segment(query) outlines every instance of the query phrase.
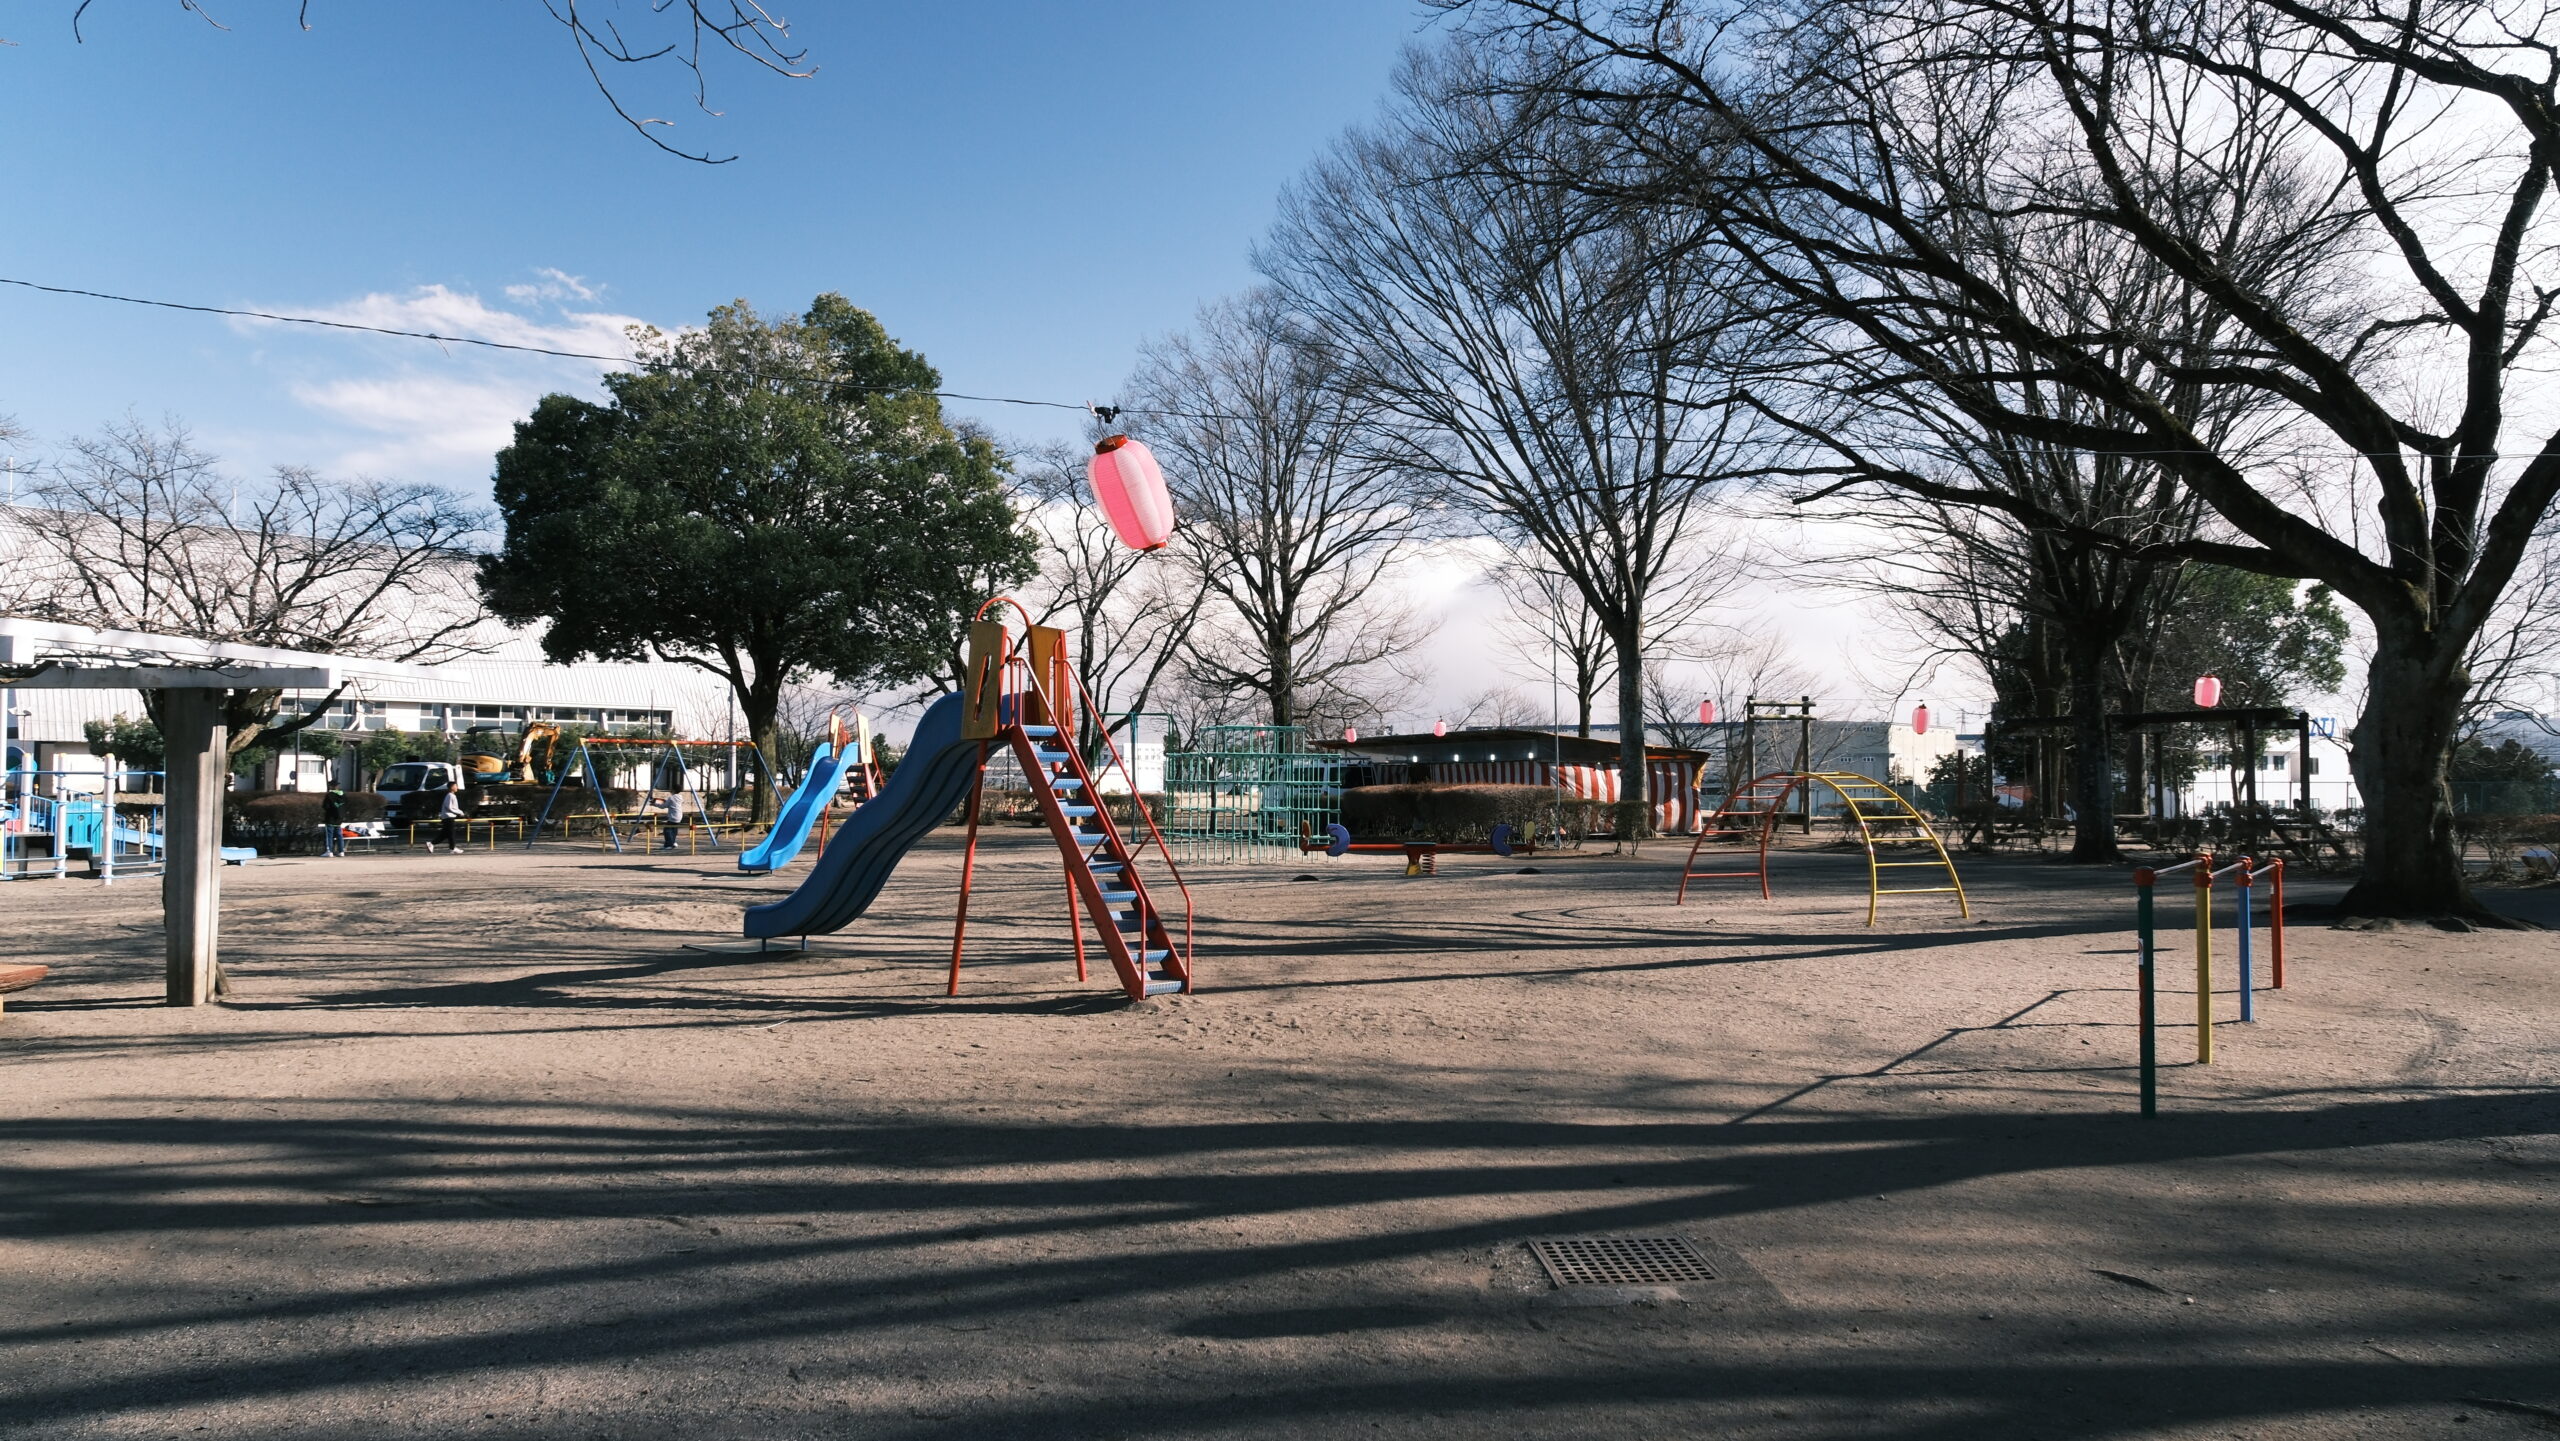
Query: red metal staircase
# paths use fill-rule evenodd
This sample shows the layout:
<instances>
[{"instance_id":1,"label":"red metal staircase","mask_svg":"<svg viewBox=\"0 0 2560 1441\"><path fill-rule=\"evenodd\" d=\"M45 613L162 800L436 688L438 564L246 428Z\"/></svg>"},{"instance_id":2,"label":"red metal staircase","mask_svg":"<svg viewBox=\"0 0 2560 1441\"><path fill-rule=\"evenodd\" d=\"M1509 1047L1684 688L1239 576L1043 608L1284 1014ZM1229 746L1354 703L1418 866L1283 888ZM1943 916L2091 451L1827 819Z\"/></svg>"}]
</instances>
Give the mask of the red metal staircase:
<instances>
[{"instance_id":1,"label":"red metal staircase","mask_svg":"<svg viewBox=\"0 0 2560 1441\"><path fill-rule=\"evenodd\" d=\"M1675 905L1684 902L1691 879L1757 879L1764 899L1772 899L1768 881L1768 841L1779 811L1796 788L1797 776L1792 772L1780 772L1756 777L1729 795L1696 835L1684 869ZM1698 871L1699 851L1711 840L1745 840L1756 847L1756 869Z\"/></svg>"},{"instance_id":2,"label":"red metal staircase","mask_svg":"<svg viewBox=\"0 0 2560 1441\"><path fill-rule=\"evenodd\" d=\"M1093 785L1091 775L1072 741L1055 725L1017 723L1003 727L1003 737L1010 746L1066 862L1071 894L1094 920L1121 985L1132 999L1191 990L1189 945L1177 944L1145 887L1132 850L1125 844ZM1076 925L1079 972L1083 969L1083 925Z\"/></svg>"}]
</instances>

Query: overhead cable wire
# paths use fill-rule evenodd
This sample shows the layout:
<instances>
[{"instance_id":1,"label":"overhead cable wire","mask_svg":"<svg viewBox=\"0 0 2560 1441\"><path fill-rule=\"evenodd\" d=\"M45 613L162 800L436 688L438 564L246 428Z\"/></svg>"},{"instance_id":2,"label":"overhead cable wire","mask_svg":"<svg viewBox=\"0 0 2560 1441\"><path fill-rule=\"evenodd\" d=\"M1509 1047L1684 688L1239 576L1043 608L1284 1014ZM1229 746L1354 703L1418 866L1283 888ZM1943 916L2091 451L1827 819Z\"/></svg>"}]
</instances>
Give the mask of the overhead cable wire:
<instances>
[{"instance_id":1,"label":"overhead cable wire","mask_svg":"<svg viewBox=\"0 0 2560 1441\"><path fill-rule=\"evenodd\" d=\"M651 362L635 356L579 351L333 319L155 299L0 277L0 284L44 293L184 312L308 326L556 358L582 360L646 370ZM1256 417L1129 406L1099 407L1092 404L847 382L839 388L890 394L929 394L939 399L1064 410L1098 415L1108 422L1119 414L1139 414L1190 420L1253 422ZM2292 459L2410 457L2412 451L2371 452L2341 448L2294 447L2268 454ZM2184 454L2223 456L2219 450L2184 451L2160 448L2114 451L2066 446L2073 454L2156 460ZM760 378L756 372L687 365L687 373ZM2534 460L2544 458L2544 452L2498 453L2477 457L2496 460ZM1655 443L1650 436L1612 437L1638 444Z\"/></svg>"},{"instance_id":2,"label":"overhead cable wire","mask_svg":"<svg viewBox=\"0 0 2560 1441\"><path fill-rule=\"evenodd\" d=\"M229 317L245 318L471 346L492 350L589 361L642 368L648 362L635 356L579 351L331 319L137 297L1 277L0 284L46 293L95 299L140 306ZM1085 412L1093 408L1087 405L1025 398L980 395L938 390L927 392L939 398L981 403L997 403ZM913 388L901 386L851 386L885 392L914 393Z\"/></svg>"}]
</instances>

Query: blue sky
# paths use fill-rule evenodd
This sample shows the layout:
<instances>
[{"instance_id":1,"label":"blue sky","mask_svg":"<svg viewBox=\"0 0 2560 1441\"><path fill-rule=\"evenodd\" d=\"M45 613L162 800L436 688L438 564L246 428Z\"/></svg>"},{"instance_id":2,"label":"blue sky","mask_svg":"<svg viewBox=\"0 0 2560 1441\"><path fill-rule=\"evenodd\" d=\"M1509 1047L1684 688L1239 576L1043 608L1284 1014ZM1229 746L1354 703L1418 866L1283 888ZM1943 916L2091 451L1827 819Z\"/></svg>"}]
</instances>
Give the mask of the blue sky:
<instances>
[{"instance_id":1,"label":"blue sky","mask_svg":"<svg viewBox=\"0 0 2560 1441\"><path fill-rule=\"evenodd\" d=\"M1110 398L1144 337L1182 326L1199 303L1252 282L1246 251L1269 222L1278 190L1341 129L1373 113L1402 45L1427 35L1431 13L1404 0L1295 0L1290 4L823 3L782 6L818 75L790 82L733 63L712 67L713 118L694 112L680 72L664 67L625 78L633 109L678 119L671 140L740 158L709 167L663 155L624 128L593 92L566 37L528 0L452 0L401 6L313 0L309 32L295 27L292 0L208 0L219 31L167 0L104 0L72 43L69 0L29 0L0 13L0 200L0 277L588 349L613 349L627 320L679 326L732 297L784 309L839 289L939 365L951 389L1074 401ZM184 419L207 446L246 472L289 461L480 489L507 423L544 390L592 388L595 368L0 290L0 409L36 433L32 450L125 414ZM955 406L1013 437L1067 435L1073 416L998 406Z\"/></svg>"}]
</instances>

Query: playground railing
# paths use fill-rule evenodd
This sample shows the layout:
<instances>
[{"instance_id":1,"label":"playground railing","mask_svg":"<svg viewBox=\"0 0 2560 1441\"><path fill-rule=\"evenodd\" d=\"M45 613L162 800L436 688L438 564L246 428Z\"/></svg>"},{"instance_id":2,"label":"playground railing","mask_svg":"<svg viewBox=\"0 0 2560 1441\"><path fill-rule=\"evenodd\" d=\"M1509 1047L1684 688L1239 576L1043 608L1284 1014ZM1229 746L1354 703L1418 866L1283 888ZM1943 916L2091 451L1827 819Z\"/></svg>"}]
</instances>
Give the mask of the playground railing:
<instances>
[{"instance_id":1,"label":"playground railing","mask_svg":"<svg viewBox=\"0 0 2560 1441\"><path fill-rule=\"evenodd\" d=\"M453 823L462 829L464 845L470 844L471 827L484 827L487 833L488 850L496 850L498 827L513 826L520 837L527 822L517 817L459 817ZM408 843L413 846L418 843L418 834L421 829L437 830L445 823L440 819L406 823Z\"/></svg>"},{"instance_id":2,"label":"playground railing","mask_svg":"<svg viewBox=\"0 0 2560 1441\"><path fill-rule=\"evenodd\" d=\"M2137 892L2140 1109L2145 1116L2157 1113L2156 884L2161 878L2188 871L2193 877L2197 1064L2210 1065L2214 1058L2213 981L2213 882L2223 876L2236 876L2237 978L2240 1022L2255 1023L2254 917L2253 896L2257 876L2266 875L2270 883L2271 990L2285 985L2283 886L2284 861L2278 857L2261 867L2248 856L2218 867L2210 851L2170 866L2137 869L2134 876Z\"/></svg>"},{"instance_id":3,"label":"playground railing","mask_svg":"<svg viewBox=\"0 0 2560 1441\"><path fill-rule=\"evenodd\" d=\"M1070 725L1078 710L1058 704L1048 693L1039 670L1008 636L1002 644L1000 665L1009 672L1018 669L1020 691L1037 697L1052 720L1059 723L1059 742L1063 748L1075 745ZM1195 902L1167 840L1133 784L1130 800L1184 901L1182 961L1187 973L1194 957ZM1065 687L1085 713L1104 716L1072 669L1060 668ZM1113 739L1109 725L1096 726L1115 770L1134 779L1136 772L1129 767ZM1095 798L1095 820L1106 833L1116 832L1108 807ZM1082 933L1077 934L1079 977L1083 976ZM1029 616L1017 602L1008 601L1024 618L1026 629L1030 624ZM1128 851L1133 862L1145 849L1141 845ZM957 980L957 961L955 953L954 984Z\"/></svg>"}]
</instances>

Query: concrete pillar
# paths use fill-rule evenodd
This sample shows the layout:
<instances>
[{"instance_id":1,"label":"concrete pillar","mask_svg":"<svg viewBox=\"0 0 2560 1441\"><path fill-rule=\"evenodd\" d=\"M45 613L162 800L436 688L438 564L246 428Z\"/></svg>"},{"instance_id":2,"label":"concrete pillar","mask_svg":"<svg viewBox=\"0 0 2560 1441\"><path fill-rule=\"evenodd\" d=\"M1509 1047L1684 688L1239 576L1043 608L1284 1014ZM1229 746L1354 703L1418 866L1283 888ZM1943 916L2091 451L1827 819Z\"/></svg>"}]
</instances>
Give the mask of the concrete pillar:
<instances>
[{"instance_id":1,"label":"concrete pillar","mask_svg":"<svg viewBox=\"0 0 2560 1441\"><path fill-rule=\"evenodd\" d=\"M209 689L172 689L164 692L163 719L167 777L165 864L163 877L168 1005L199 1006L211 1000L219 981L218 934L222 808L228 778L227 727L218 720L223 692Z\"/></svg>"}]
</instances>

